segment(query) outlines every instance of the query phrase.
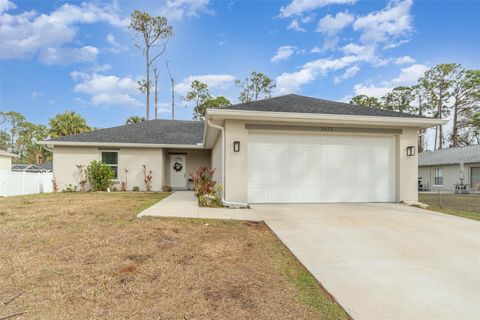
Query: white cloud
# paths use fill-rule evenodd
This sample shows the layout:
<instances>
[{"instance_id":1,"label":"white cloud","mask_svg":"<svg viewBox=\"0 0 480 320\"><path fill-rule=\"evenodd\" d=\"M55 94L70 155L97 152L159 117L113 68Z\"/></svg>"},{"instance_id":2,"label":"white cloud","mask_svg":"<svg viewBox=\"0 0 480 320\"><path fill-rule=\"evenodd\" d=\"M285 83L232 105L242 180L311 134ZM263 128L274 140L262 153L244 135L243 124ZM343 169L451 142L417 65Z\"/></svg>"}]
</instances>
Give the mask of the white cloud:
<instances>
[{"instance_id":1,"label":"white cloud","mask_svg":"<svg viewBox=\"0 0 480 320\"><path fill-rule=\"evenodd\" d=\"M338 76L334 78L334 83L337 84L345 80L353 77L357 74L360 69L358 66L353 66L349 68L340 76Z\"/></svg>"},{"instance_id":2,"label":"white cloud","mask_svg":"<svg viewBox=\"0 0 480 320\"><path fill-rule=\"evenodd\" d=\"M336 16L328 15L324 17L320 20L316 31L327 35L328 36L332 36L336 34L341 30L348 26L354 21L354 17L347 13L340 12L335 15Z\"/></svg>"},{"instance_id":3,"label":"white cloud","mask_svg":"<svg viewBox=\"0 0 480 320\"><path fill-rule=\"evenodd\" d=\"M41 50L39 56L39 60L45 64L54 65L64 65L72 63L87 62L92 62L96 60L99 50L95 47L90 46L86 46L81 48L57 48L51 47Z\"/></svg>"},{"instance_id":4,"label":"white cloud","mask_svg":"<svg viewBox=\"0 0 480 320\"><path fill-rule=\"evenodd\" d=\"M379 98L384 96L387 93L393 89L392 87L388 86L378 86L370 85L358 84L354 86L355 95L365 95L371 97L375 97Z\"/></svg>"},{"instance_id":5,"label":"white cloud","mask_svg":"<svg viewBox=\"0 0 480 320\"><path fill-rule=\"evenodd\" d=\"M277 63L281 61L286 60L295 52L296 47L292 46L283 46L279 47L275 55L271 58L271 62L276 63Z\"/></svg>"},{"instance_id":6,"label":"white cloud","mask_svg":"<svg viewBox=\"0 0 480 320\"><path fill-rule=\"evenodd\" d=\"M200 13L209 14L214 14L214 11L208 7L209 3L209 0L167 0L165 5L160 9L160 14L166 17L170 20L182 20L185 16L190 17L197 17Z\"/></svg>"},{"instance_id":7,"label":"white cloud","mask_svg":"<svg viewBox=\"0 0 480 320\"><path fill-rule=\"evenodd\" d=\"M332 59L319 59L307 63L302 66L299 71L289 73L285 72L276 78L277 87L275 93L282 94L297 92L301 86L305 85L313 81L320 76L325 76L330 72L347 68L358 62L367 61L365 56L348 55L340 58Z\"/></svg>"},{"instance_id":8,"label":"white cloud","mask_svg":"<svg viewBox=\"0 0 480 320\"><path fill-rule=\"evenodd\" d=\"M113 53L119 53L128 49L128 48L124 46L117 42L115 38L112 34L108 34L106 37L106 40L111 46L108 50Z\"/></svg>"},{"instance_id":9,"label":"white cloud","mask_svg":"<svg viewBox=\"0 0 480 320\"><path fill-rule=\"evenodd\" d=\"M412 4L412 0L404 0L400 1L390 1L385 9L375 12L359 18L353 23L354 30L361 31L360 40L365 43L378 42L385 42L393 38L409 34L412 31L410 11Z\"/></svg>"},{"instance_id":10,"label":"white cloud","mask_svg":"<svg viewBox=\"0 0 480 320\"><path fill-rule=\"evenodd\" d=\"M139 95L137 82L133 79L129 77L122 78L112 75L100 75L95 73L89 74L75 71L70 74L75 81L80 81L74 88L75 92L87 94L90 98L90 102L95 105L105 105L109 106L114 105L136 107L142 105L135 97Z\"/></svg>"},{"instance_id":11,"label":"white cloud","mask_svg":"<svg viewBox=\"0 0 480 320\"><path fill-rule=\"evenodd\" d=\"M0 0L0 13L2 13L11 9L15 9L16 7L16 6L13 2L6 0Z\"/></svg>"},{"instance_id":12,"label":"white cloud","mask_svg":"<svg viewBox=\"0 0 480 320\"><path fill-rule=\"evenodd\" d=\"M224 90L229 88L235 81L235 77L231 75L225 74L205 74L207 75L190 76L184 79L174 87L176 92L182 95L186 94L190 88L191 83L195 80L202 82L208 85L209 89L217 89Z\"/></svg>"},{"instance_id":13,"label":"white cloud","mask_svg":"<svg viewBox=\"0 0 480 320\"><path fill-rule=\"evenodd\" d=\"M397 57L399 58L395 59L395 64L399 65L404 64L411 64L417 62L412 57L408 56L403 56L401 57Z\"/></svg>"},{"instance_id":14,"label":"white cloud","mask_svg":"<svg viewBox=\"0 0 480 320\"><path fill-rule=\"evenodd\" d=\"M324 39L324 42L322 47L316 46L313 48L312 48L310 52L313 53L324 53L331 50L335 50L338 44L339 40L339 38L335 36L336 37L328 37Z\"/></svg>"},{"instance_id":15,"label":"white cloud","mask_svg":"<svg viewBox=\"0 0 480 320\"><path fill-rule=\"evenodd\" d=\"M291 22L287 27L287 29L291 29L300 32L306 32L306 30L300 26L299 20L295 19L291 21Z\"/></svg>"},{"instance_id":16,"label":"white cloud","mask_svg":"<svg viewBox=\"0 0 480 320\"><path fill-rule=\"evenodd\" d=\"M298 16L303 14L303 13L311 11L331 4L354 4L357 0L292 0L292 2L286 6L282 6L280 9L280 17L286 18L292 16L296 15Z\"/></svg>"},{"instance_id":17,"label":"white cloud","mask_svg":"<svg viewBox=\"0 0 480 320\"><path fill-rule=\"evenodd\" d=\"M419 64L415 64L405 68L401 68L401 72L399 76L391 80L391 83L397 85L410 85L416 83L419 78L423 76L425 72L429 69L426 65Z\"/></svg>"},{"instance_id":18,"label":"white cloud","mask_svg":"<svg viewBox=\"0 0 480 320\"><path fill-rule=\"evenodd\" d=\"M83 3L77 6L69 4L65 4L48 14L40 14L33 10L24 12L17 14L11 14L4 12L0 14L0 43L2 43L0 54L0 59L16 59L29 58L40 53L43 57L45 61L53 62L55 59L44 58L51 56L53 51L55 55L67 55L69 50L74 49L80 50L75 53L85 62L86 54L91 53L87 58L91 58L93 50L84 48L94 48L90 46L84 46L80 48L70 48L66 46L74 42L78 31L76 27L79 24L89 24L101 22L109 24L113 26L124 28L128 25L128 19L121 18L118 14L115 7L111 6L99 6L93 3ZM64 54L59 52L63 50L68 50ZM3 8L11 9L10 5ZM58 59L63 63L64 59ZM75 62L73 58L70 62Z\"/></svg>"}]
</instances>

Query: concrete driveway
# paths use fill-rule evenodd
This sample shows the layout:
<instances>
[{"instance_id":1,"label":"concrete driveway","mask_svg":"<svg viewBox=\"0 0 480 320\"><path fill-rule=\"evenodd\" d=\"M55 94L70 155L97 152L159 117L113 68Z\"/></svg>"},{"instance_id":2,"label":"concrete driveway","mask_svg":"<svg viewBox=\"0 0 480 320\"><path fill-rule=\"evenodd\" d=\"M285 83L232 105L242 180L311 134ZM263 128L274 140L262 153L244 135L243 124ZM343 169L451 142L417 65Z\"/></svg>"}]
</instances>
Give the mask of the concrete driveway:
<instances>
[{"instance_id":1,"label":"concrete driveway","mask_svg":"<svg viewBox=\"0 0 480 320\"><path fill-rule=\"evenodd\" d=\"M396 204L282 204L278 205L252 205L254 209L297 257L350 314L355 319L480 319L480 222Z\"/></svg>"}]
</instances>

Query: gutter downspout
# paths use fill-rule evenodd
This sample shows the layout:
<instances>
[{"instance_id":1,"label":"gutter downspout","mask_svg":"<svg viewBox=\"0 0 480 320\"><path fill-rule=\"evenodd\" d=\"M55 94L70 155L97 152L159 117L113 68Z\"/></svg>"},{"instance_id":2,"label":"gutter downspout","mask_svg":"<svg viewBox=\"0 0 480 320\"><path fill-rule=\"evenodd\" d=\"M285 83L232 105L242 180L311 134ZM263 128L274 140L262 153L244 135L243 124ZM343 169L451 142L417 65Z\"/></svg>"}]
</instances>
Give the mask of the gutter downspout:
<instances>
[{"instance_id":1,"label":"gutter downspout","mask_svg":"<svg viewBox=\"0 0 480 320\"><path fill-rule=\"evenodd\" d=\"M226 190L225 183L225 134L224 127L219 125L214 124L208 119L207 121L209 126L220 130L221 132L222 144L222 167L223 165L221 178L223 187L222 196L222 202L225 206L230 207L228 206L243 207L248 207L248 203L237 202L233 202L225 200L225 188Z\"/></svg>"}]
</instances>

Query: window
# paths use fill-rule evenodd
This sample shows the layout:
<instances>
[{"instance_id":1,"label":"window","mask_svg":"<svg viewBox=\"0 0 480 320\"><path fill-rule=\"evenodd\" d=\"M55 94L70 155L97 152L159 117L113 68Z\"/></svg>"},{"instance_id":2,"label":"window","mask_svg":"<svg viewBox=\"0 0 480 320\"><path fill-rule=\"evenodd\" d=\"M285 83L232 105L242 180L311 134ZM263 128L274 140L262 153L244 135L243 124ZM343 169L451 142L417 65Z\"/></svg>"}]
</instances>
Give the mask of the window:
<instances>
[{"instance_id":1,"label":"window","mask_svg":"<svg viewBox=\"0 0 480 320\"><path fill-rule=\"evenodd\" d=\"M118 152L108 152L104 151L101 153L102 157L102 162L109 166L113 169L114 173L114 179L117 179L118 175Z\"/></svg>"},{"instance_id":2,"label":"window","mask_svg":"<svg viewBox=\"0 0 480 320\"><path fill-rule=\"evenodd\" d=\"M443 186L443 172L442 168L435 168L434 175L434 185L437 186Z\"/></svg>"}]
</instances>

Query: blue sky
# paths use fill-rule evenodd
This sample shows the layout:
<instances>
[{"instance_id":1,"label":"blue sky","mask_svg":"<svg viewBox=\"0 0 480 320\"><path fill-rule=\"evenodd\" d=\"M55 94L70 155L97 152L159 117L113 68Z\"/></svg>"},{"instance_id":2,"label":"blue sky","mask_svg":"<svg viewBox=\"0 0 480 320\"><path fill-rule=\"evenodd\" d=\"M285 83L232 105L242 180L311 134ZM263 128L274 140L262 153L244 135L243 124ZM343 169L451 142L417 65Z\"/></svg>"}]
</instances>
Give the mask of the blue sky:
<instances>
[{"instance_id":1,"label":"blue sky","mask_svg":"<svg viewBox=\"0 0 480 320\"><path fill-rule=\"evenodd\" d=\"M16 1L0 0L0 111L20 111L32 122L46 124L55 114L68 110L78 111L92 126L105 127L122 124L129 115L145 115L145 98L136 91L136 82L145 74L143 56L134 46L135 37L126 27L130 13L135 9L146 11L153 15L166 15L176 32L159 64L161 75L160 86L161 118L170 118L170 88L164 60L169 60L176 83L176 119L191 119L193 109L181 100L191 80L196 79L206 82L214 95L224 95L236 103L239 91L233 84L235 79L244 79L252 70L264 72L278 83L274 94L296 93L328 99L346 101L355 94L381 95L394 86L410 84L429 67L439 63L458 62L469 68L480 68L480 1L366 1L356 0L227 1L189 0L149 1L67 1Z\"/></svg>"}]
</instances>

